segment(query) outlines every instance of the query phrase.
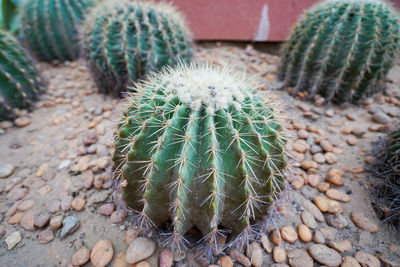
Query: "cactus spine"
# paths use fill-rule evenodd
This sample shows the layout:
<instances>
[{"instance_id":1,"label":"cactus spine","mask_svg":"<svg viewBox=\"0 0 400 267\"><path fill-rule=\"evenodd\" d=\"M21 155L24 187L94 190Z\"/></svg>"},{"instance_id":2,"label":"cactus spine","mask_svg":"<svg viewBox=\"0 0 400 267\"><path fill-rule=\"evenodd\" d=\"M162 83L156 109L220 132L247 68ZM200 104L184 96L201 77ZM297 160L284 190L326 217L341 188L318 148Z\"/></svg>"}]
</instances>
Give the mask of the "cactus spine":
<instances>
[{"instance_id":1,"label":"cactus spine","mask_svg":"<svg viewBox=\"0 0 400 267\"><path fill-rule=\"evenodd\" d=\"M324 96L327 100L339 103L346 102L357 102L363 97L373 94L382 88L381 84L397 56L400 36L398 15L390 5L378 0L329 0L316 5L303 15L293 30L285 47L282 62L280 77L285 83L285 87L294 87L294 93L306 92L310 98L317 94Z\"/></svg>"},{"instance_id":2,"label":"cactus spine","mask_svg":"<svg viewBox=\"0 0 400 267\"><path fill-rule=\"evenodd\" d=\"M116 2L108 1L92 11L91 17L87 19L83 30L84 52L100 92L119 96L131 82L143 77L149 72L159 70L162 66L176 64L179 60L186 62L190 60L192 53L192 45L191 34L182 16L173 6L163 3L157 4L153 3L120 1Z\"/></svg>"},{"instance_id":3,"label":"cactus spine","mask_svg":"<svg viewBox=\"0 0 400 267\"><path fill-rule=\"evenodd\" d=\"M37 99L42 87L39 75L31 59L13 37L9 33L0 30L0 120L13 119L16 115L14 111L15 108L22 109L31 108L33 101L37 100Z\"/></svg>"},{"instance_id":4,"label":"cactus spine","mask_svg":"<svg viewBox=\"0 0 400 267\"><path fill-rule=\"evenodd\" d=\"M218 227L220 225L231 231L239 243L248 241L255 222L265 221L285 186L286 148L286 137L285 130L277 116L277 111L270 100L264 103L249 83L225 69L220 70L209 66L179 66L175 70L168 68L137 87L138 94L127 99L127 105L115 139L115 152L113 157L115 174L126 206L136 212L142 225L160 225L170 220L173 224L171 239L172 244L182 245L184 235L193 225L199 228L210 246L216 240L216 236L221 233Z\"/></svg>"},{"instance_id":5,"label":"cactus spine","mask_svg":"<svg viewBox=\"0 0 400 267\"><path fill-rule=\"evenodd\" d=\"M26 0L21 7L21 28L24 40L27 45L33 52L39 60L46 61L60 60L63 61L76 59L79 55L79 45L77 29L81 24L84 17L90 7L94 4L94 0Z\"/></svg>"}]
</instances>

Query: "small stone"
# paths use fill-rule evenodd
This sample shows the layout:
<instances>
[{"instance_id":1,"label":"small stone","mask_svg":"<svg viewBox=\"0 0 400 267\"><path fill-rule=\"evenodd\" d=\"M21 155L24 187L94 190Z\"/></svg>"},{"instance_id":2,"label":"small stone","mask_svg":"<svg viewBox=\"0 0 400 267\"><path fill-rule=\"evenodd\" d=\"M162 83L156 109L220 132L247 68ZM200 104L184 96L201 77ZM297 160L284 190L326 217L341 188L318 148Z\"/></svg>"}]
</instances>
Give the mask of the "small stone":
<instances>
[{"instance_id":1,"label":"small stone","mask_svg":"<svg viewBox=\"0 0 400 267\"><path fill-rule=\"evenodd\" d=\"M5 240L6 244L7 244L8 250L10 250L12 249L21 241L22 237L20 232L18 231L16 231L9 235Z\"/></svg>"},{"instance_id":2,"label":"small stone","mask_svg":"<svg viewBox=\"0 0 400 267\"><path fill-rule=\"evenodd\" d=\"M31 208L35 205L35 201L33 200L26 200L22 202L18 205L18 206L17 210L20 211L25 211Z\"/></svg>"},{"instance_id":3,"label":"small stone","mask_svg":"<svg viewBox=\"0 0 400 267\"><path fill-rule=\"evenodd\" d=\"M36 227L41 228L45 227L48 223L49 223L50 219L51 216L48 214L43 214L36 217L35 216L34 224Z\"/></svg>"},{"instance_id":4,"label":"small stone","mask_svg":"<svg viewBox=\"0 0 400 267\"><path fill-rule=\"evenodd\" d=\"M303 161L300 165L300 167L304 169L305 170L311 169L311 168L315 169L319 169L317 168L319 167L317 162L313 161Z\"/></svg>"},{"instance_id":5,"label":"small stone","mask_svg":"<svg viewBox=\"0 0 400 267\"><path fill-rule=\"evenodd\" d=\"M271 234L270 237L271 242L275 245L278 246L281 244L281 235L278 229L274 229Z\"/></svg>"},{"instance_id":6,"label":"small stone","mask_svg":"<svg viewBox=\"0 0 400 267\"><path fill-rule=\"evenodd\" d=\"M352 245L350 241L348 240L340 240L332 242L334 241L328 243L329 246L334 249L340 253L347 252L345 251L350 251L352 249Z\"/></svg>"},{"instance_id":7,"label":"small stone","mask_svg":"<svg viewBox=\"0 0 400 267\"><path fill-rule=\"evenodd\" d=\"M276 246L273 250L273 258L275 262L280 263L285 262L286 260L286 252L284 248L280 246Z\"/></svg>"},{"instance_id":8,"label":"small stone","mask_svg":"<svg viewBox=\"0 0 400 267\"><path fill-rule=\"evenodd\" d=\"M305 198L302 202L303 207L313 215L315 219L319 222L324 222L325 220L324 216L323 215L320 210L319 210L317 206L316 206L310 201L306 199Z\"/></svg>"},{"instance_id":9,"label":"small stone","mask_svg":"<svg viewBox=\"0 0 400 267\"><path fill-rule=\"evenodd\" d=\"M338 213L343 213L344 209L340 203L336 201L332 200L329 200L329 203L328 212L333 214Z\"/></svg>"},{"instance_id":10,"label":"small stone","mask_svg":"<svg viewBox=\"0 0 400 267\"><path fill-rule=\"evenodd\" d=\"M391 118L389 116L382 112L379 111L374 114L373 114L371 118L373 122L375 122L379 124L387 124L391 122Z\"/></svg>"},{"instance_id":11,"label":"small stone","mask_svg":"<svg viewBox=\"0 0 400 267\"><path fill-rule=\"evenodd\" d=\"M374 233L378 231L378 225L374 223L362 213L359 211L354 211L352 212L351 213L351 218L355 225L362 229L366 230L370 232Z\"/></svg>"},{"instance_id":12,"label":"small stone","mask_svg":"<svg viewBox=\"0 0 400 267\"><path fill-rule=\"evenodd\" d=\"M318 153L314 154L312 158L313 158L314 161L320 164L321 164L325 163L325 159L326 160L324 155L321 153Z\"/></svg>"},{"instance_id":13,"label":"small stone","mask_svg":"<svg viewBox=\"0 0 400 267\"><path fill-rule=\"evenodd\" d=\"M226 243L226 237L222 235L220 235L216 237L216 242L214 244L216 245L211 249L213 256L215 256L220 255L223 251L223 249Z\"/></svg>"},{"instance_id":14,"label":"small stone","mask_svg":"<svg viewBox=\"0 0 400 267\"><path fill-rule=\"evenodd\" d=\"M319 153L323 151L322 148L318 145L312 145L310 149L310 153L313 154Z\"/></svg>"},{"instance_id":15,"label":"small stone","mask_svg":"<svg viewBox=\"0 0 400 267\"><path fill-rule=\"evenodd\" d=\"M19 223L22 228L26 230L33 231L35 230L34 221L34 211L33 211L25 213L22 217Z\"/></svg>"},{"instance_id":16,"label":"small stone","mask_svg":"<svg viewBox=\"0 0 400 267\"><path fill-rule=\"evenodd\" d=\"M327 212L329 208L329 200L326 198L322 196L315 196L314 198L314 202L317 207L318 207L321 212Z\"/></svg>"},{"instance_id":17,"label":"small stone","mask_svg":"<svg viewBox=\"0 0 400 267\"><path fill-rule=\"evenodd\" d=\"M217 264L222 267L233 267L234 265L234 264L231 258L230 257L225 255L226 256L222 256L218 261ZM160 267L162 267L161 264Z\"/></svg>"},{"instance_id":18,"label":"small stone","mask_svg":"<svg viewBox=\"0 0 400 267\"><path fill-rule=\"evenodd\" d=\"M141 262L135 264L135 267L151 267L149 263L145 261L141 261Z\"/></svg>"},{"instance_id":19,"label":"small stone","mask_svg":"<svg viewBox=\"0 0 400 267\"><path fill-rule=\"evenodd\" d=\"M16 126L21 128L24 127L28 126L31 122L29 119L30 118L24 117L20 117L16 119L15 118L14 122Z\"/></svg>"},{"instance_id":20,"label":"small stone","mask_svg":"<svg viewBox=\"0 0 400 267\"><path fill-rule=\"evenodd\" d=\"M335 185L339 186L343 185L344 181L342 172L336 169L333 169L333 168L329 170L326 176L326 181Z\"/></svg>"},{"instance_id":21,"label":"small stone","mask_svg":"<svg viewBox=\"0 0 400 267\"><path fill-rule=\"evenodd\" d=\"M308 184L313 187L317 187L320 182L321 179L319 175L317 174L312 174L308 176L307 179Z\"/></svg>"},{"instance_id":22,"label":"small stone","mask_svg":"<svg viewBox=\"0 0 400 267\"><path fill-rule=\"evenodd\" d=\"M168 249L163 249L163 250L160 254L160 267L172 267L173 263L173 256L172 252ZM228 257L230 259L228 256L224 256L224 257ZM232 265L233 267L233 262Z\"/></svg>"},{"instance_id":23,"label":"small stone","mask_svg":"<svg viewBox=\"0 0 400 267\"><path fill-rule=\"evenodd\" d=\"M327 152L331 152L333 151L333 147L331 143L327 140L323 140L319 143L320 147L324 150L323 151Z\"/></svg>"},{"instance_id":24,"label":"small stone","mask_svg":"<svg viewBox=\"0 0 400 267\"><path fill-rule=\"evenodd\" d=\"M246 267L250 267L251 265L251 263L249 259L243 254L236 250L231 250L230 253L230 255L232 258L233 259Z\"/></svg>"},{"instance_id":25,"label":"small stone","mask_svg":"<svg viewBox=\"0 0 400 267\"><path fill-rule=\"evenodd\" d=\"M267 236L263 233L262 232L260 239L261 242L264 249L267 253L271 253L272 251L272 246Z\"/></svg>"},{"instance_id":26,"label":"small stone","mask_svg":"<svg viewBox=\"0 0 400 267\"><path fill-rule=\"evenodd\" d=\"M350 197L344 192L340 191L336 189L330 189L325 192L325 193L330 199L337 200L343 202L348 202L350 201Z\"/></svg>"},{"instance_id":27,"label":"small stone","mask_svg":"<svg viewBox=\"0 0 400 267\"><path fill-rule=\"evenodd\" d=\"M0 226L0 238L4 238L3 237L5 234L5 226L1 225Z\"/></svg>"},{"instance_id":28,"label":"small stone","mask_svg":"<svg viewBox=\"0 0 400 267\"><path fill-rule=\"evenodd\" d=\"M60 210L60 206L61 202L57 199L51 199L53 200L49 200L46 206L46 210L51 213L55 213L59 211Z\"/></svg>"},{"instance_id":29,"label":"small stone","mask_svg":"<svg viewBox=\"0 0 400 267\"><path fill-rule=\"evenodd\" d=\"M98 213L104 216L110 216L113 212L115 209L115 207L113 203L107 203L105 204L104 204L100 207L98 211L100 212Z\"/></svg>"},{"instance_id":30,"label":"small stone","mask_svg":"<svg viewBox=\"0 0 400 267\"><path fill-rule=\"evenodd\" d=\"M306 138L310 135L309 134L306 130L302 129L297 132L297 136L302 139L308 139Z\"/></svg>"},{"instance_id":31,"label":"small stone","mask_svg":"<svg viewBox=\"0 0 400 267\"><path fill-rule=\"evenodd\" d=\"M133 264L145 259L149 257L154 253L156 246L153 240L143 237L138 237L130 244L126 252L126 259L127 263Z\"/></svg>"},{"instance_id":32,"label":"small stone","mask_svg":"<svg viewBox=\"0 0 400 267\"><path fill-rule=\"evenodd\" d=\"M74 232L79 226L80 225L80 221L75 217L71 216L68 216L64 218L62 222L62 228L60 234L60 238L62 239Z\"/></svg>"},{"instance_id":33,"label":"small stone","mask_svg":"<svg viewBox=\"0 0 400 267\"><path fill-rule=\"evenodd\" d=\"M83 138L83 142L85 146L89 146L97 142L98 141L98 137L95 131L93 130L89 130L89 131L85 133Z\"/></svg>"},{"instance_id":34,"label":"small stone","mask_svg":"<svg viewBox=\"0 0 400 267\"><path fill-rule=\"evenodd\" d=\"M303 211L301 214L301 218L304 224L308 226L308 227L313 229L316 228L317 224L315 220L315 218L311 213L307 211Z\"/></svg>"},{"instance_id":35,"label":"small stone","mask_svg":"<svg viewBox=\"0 0 400 267\"><path fill-rule=\"evenodd\" d=\"M324 182L320 183L317 186L318 191L322 193L326 192L328 189L329 191L330 185L331 184Z\"/></svg>"},{"instance_id":36,"label":"small stone","mask_svg":"<svg viewBox=\"0 0 400 267\"><path fill-rule=\"evenodd\" d=\"M357 261L356 259L350 256L345 256L343 259L343 261L341 265L341 267L361 267L361 266Z\"/></svg>"},{"instance_id":37,"label":"small stone","mask_svg":"<svg viewBox=\"0 0 400 267\"><path fill-rule=\"evenodd\" d=\"M294 243L298 238L298 236L296 232L292 226L285 226L281 228L280 231L282 239L290 243Z\"/></svg>"},{"instance_id":38,"label":"small stone","mask_svg":"<svg viewBox=\"0 0 400 267\"><path fill-rule=\"evenodd\" d=\"M15 213L12 217L9 218L7 222L12 225L19 223L21 219L24 215L25 214L21 212L17 212L19 213Z\"/></svg>"},{"instance_id":39,"label":"small stone","mask_svg":"<svg viewBox=\"0 0 400 267\"><path fill-rule=\"evenodd\" d=\"M318 262L327 266L338 266L341 264L342 260L341 256L339 253L332 249L324 245L320 244L314 244L309 247L309 252L312 257Z\"/></svg>"},{"instance_id":40,"label":"small stone","mask_svg":"<svg viewBox=\"0 0 400 267\"><path fill-rule=\"evenodd\" d=\"M247 258L249 258L251 262L252 265L256 267L261 267L263 264L263 252L261 247L259 243L255 242L252 242L249 246L247 252Z\"/></svg>"},{"instance_id":41,"label":"small stone","mask_svg":"<svg viewBox=\"0 0 400 267\"><path fill-rule=\"evenodd\" d=\"M298 235L301 241L306 242L307 242L311 241L312 237L312 234L309 228L304 224L299 224L298 227Z\"/></svg>"},{"instance_id":42,"label":"small stone","mask_svg":"<svg viewBox=\"0 0 400 267\"><path fill-rule=\"evenodd\" d=\"M352 134L359 138L360 138L364 135L366 131L364 129L358 128L354 128L351 132Z\"/></svg>"},{"instance_id":43,"label":"small stone","mask_svg":"<svg viewBox=\"0 0 400 267\"><path fill-rule=\"evenodd\" d=\"M39 178L43 176L46 172L49 166L49 164L47 163L45 163L41 165L38 169L36 173L36 177L40 177Z\"/></svg>"},{"instance_id":44,"label":"small stone","mask_svg":"<svg viewBox=\"0 0 400 267\"><path fill-rule=\"evenodd\" d=\"M47 244L51 242L51 241L55 239L55 236L52 230L43 230L39 235L38 240L40 244Z\"/></svg>"},{"instance_id":45,"label":"small stone","mask_svg":"<svg viewBox=\"0 0 400 267\"><path fill-rule=\"evenodd\" d=\"M71 196L66 196L68 197L64 197L61 201L61 205L60 203L61 210L66 211L70 209L72 205L73 197Z\"/></svg>"},{"instance_id":46,"label":"small stone","mask_svg":"<svg viewBox=\"0 0 400 267\"><path fill-rule=\"evenodd\" d=\"M338 161L337 157L334 153L328 152L325 155L325 159L328 164L336 164Z\"/></svg>"},{"instance_id":47,"label":"small stone","mask_svg":"<svg viewBox=\"0 0 400 267\"><path fill-rule=\"evenodd\" d=\"M48 185L46 185L42 187L37 190L38 194L42 196L43 196L48 193L52 190L52 187Z\"/></svg>"},{"instance_id":48,"label":"small stone","mask_svg":"<svg viewBox=\"0 0 400 267\"><path fill-rule=\"evenodd\" d=\"M291 267L313 267L313 260L309 255L306 250L302 249L293 249L287 253L288 260Z\"/></svg>"},{"instance_id":49,"label":"small stone","mask_svg":"<svg viewBox=\"0 0 400 267\"><path fill-rule=\"evenodd\" d=\"M345 116L348 120L353 121L355 121L355 117L351 114L350 113L346 113Z\"/></svg>"},{"instance_id":50,"label":"small stone","mask_svg":"<svg viewBox=\"0 0 400 267\"><path fill-rule=\"evenodd\" d=\"M326 240L330 241L335 239L336 231L334 228L328 227L323 228L319 229L319 230L323 235Z\"/></svg>"},{"instance_id":51,"label":"small stone","mask_svg":"<svg viewBox=\"0 0 400 267\"><path fill-rule=\"evenodd\" d=\"M339 214L335 214L333 215L328 215L327 218L327 223L328 225L340 230L341 229L342 229L348 225L348 223L346 219L343 215Z\"/></svg>"},{"instance_id":52,"label":"small stone","mask_svg":"<svg viewBox=\"0 0 400 267\"><path fill-rule=\"evenodd\" d=\"M6 178L10 176L15 170L15 166L10 164L2 163L0 163L0 178Z\"/></svg>"},{"instance_id":53,"label":"small stone","mask_svg":"<svg viewBox=\"0 0 400 267\"><path fill-rule=\"evenodd\" d=\"M72 258L71 263L75 266L79 266L83 265L89 261L90 257L90 250L84 246L79 249L79 250L75 252Z\"/></svg>"},{"instance_id":54,"label":"small stone","mask_svg":"<svg viewBox=\"0 0 400 267\"><path fill-rule=\"evenodd\" d=\"M72 208L76 210L77 211L81 211L84 207L86 203L86 200L82 198L78 197L74 199L71 204Z\"/></svg>"},{"instance_id":55,"label":"small stone","mask_svg":"<svg viewBox=\"0 0 400 267\"><path fill-rule=\"evenodd\" d=\"M354 137L354 136L350 136L346 138L346 141L349 146L355 146L357 143L358 142L357 138Z\"/></svg>"},{"instance_id":56,"label":"small stone","mask_svg":"<svg viewBox=\"0 0 400 267\"><path fill-rule=\"evenodd\" d=\"M364 252L363 251L359 251L355 253L354 258L364 267L380 267L381 265L379 259L372 255Z\"/></svg>"},{"instance_id":57,"label":"small stone","mask_svg":"<svg viewBox=\"0 0 400 267\"><path fill-rule=\"evenodd\" d=\"M325 238L321 231L317 230L317 232L316 230L313 237L313 241L318 244L324 244L325 242Z\"/></svg>"},{"instance_id":58,"label":"small stone","mask_svg":"<svg viewBox=\"0 0 400 267\"><path fill-rule=\"evenodd\" d=\"M107 265L112 259L114 253L112 243L108 240L99 240L94 246L91 253L90 258L92 264L97 267L103 267Z\"/></svg>"},{"instance_id":59,"label":"small stone","mask_svg":"<svg viewBox=\"0 0 400 267\"><path fill-rule=\"evenodd\" d=\"M19 187L14 187L7 195L7 199L12 200L10 201L15 201L20 200L25 197L28 193L28 189Z\"/></svg>"},{"instance_id":60,"label":"small stone","mask_svg":"<svg viewBox=\"0 0 400 267\"><path fill-rule=\"evenodd\" d=\"M120 252L115 256L112 267L127 267L125 256L126 258L126 256L124 252Z\"/></svg>"},{"instance_id":61,"label":"small stone","mask_svg":"<svg viewBox=\"0 0 400 267\"><path fill-rule=\"evenodd\" d=\"M125 242L129 245L139 236L139 232L135 229L134 228L130 228L126 231L125 236Z\"/></svg>"},{"instance_id":62,"label":"small stone","mask_svg":"<svg viewBox=\"0 0 400 267\"><path fill-rule=\"evenodd\" d=\"M126 212L123 210L118 210L114 211L111 215L111 222L117 224L115 223L120 223L122 221L126 218Z\"/></svg>"}]
</instances>

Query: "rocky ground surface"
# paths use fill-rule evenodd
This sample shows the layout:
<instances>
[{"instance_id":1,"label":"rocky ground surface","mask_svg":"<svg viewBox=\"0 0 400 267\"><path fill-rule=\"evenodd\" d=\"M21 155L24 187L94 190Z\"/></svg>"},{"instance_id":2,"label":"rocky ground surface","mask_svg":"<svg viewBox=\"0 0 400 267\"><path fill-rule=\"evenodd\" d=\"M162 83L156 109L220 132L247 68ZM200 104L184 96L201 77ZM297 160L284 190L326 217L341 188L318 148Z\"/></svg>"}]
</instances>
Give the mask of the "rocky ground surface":
<instances>
[{"instance_id":1,"label":"rocky ground surface","mask_svg":"<svg viewBox=\"0 0 400 267\"><path fill-rule=\"evenodd\" d=\"M367 175L364 169L365 162L371 162L371 143L398 122L400 102L400 66L395 66L387 79L388 92L370 99L360 106L324 106L324 98L316 98L313 103L294 98L285 91L273 90L273 95L279 102L288 126L293 131L293 143L290 150L296 161L290 181L294 188L286 205L281 207L282 215L270 229L256 240L244 251L231 250L214 252L214 259L200 258L196 259L193 252L180 253L159 247L132 224L124 212L115 210L112 200L112 181L109 169L114 132L123 106L120 101L97 94L83 61L57 65L39 64L49 88L33 113L23 113L14 122L0 122L0 266L175 266L335 266L400 266L400 234L379 219L373 207L372 189L375 181ZM230 62L240 70L259 75L260 93L264 95L271 94L267 88L278 89L276 73L279 57L258 51L251 46L243 48L227 44L198 45L195 61L208 61L222 65Z\"/></svg>"}]
</instances>

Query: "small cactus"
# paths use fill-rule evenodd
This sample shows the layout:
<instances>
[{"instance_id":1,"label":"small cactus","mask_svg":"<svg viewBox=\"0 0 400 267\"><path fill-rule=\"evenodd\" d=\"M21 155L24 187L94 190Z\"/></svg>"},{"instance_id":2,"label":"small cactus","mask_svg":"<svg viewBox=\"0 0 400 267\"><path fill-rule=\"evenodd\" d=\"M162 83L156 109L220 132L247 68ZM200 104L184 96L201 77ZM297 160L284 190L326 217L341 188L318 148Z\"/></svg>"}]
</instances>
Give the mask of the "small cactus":
<instances>
[{"instance_id":1,"label":"small cactus","mask_svg":"<svg viewBox=\"0 0 400 267\"><path fill-rule=\"evenodd\" d=\"M271 100L263 101L249 82L228 70L210 66L180 65L174 69L168 68L161 73L153 75L147 81L134 88L139 92L134 96L127 99L127 106L115 137L114 168L117 187L122 194L121 202L136 213L141 225L159 225L172 220L173 228L170 240L175 246L184 244L184 234L195 225L202 233L207 244L211 246L221 232L218 226L226 228L237 238L231 241L238 244L246 243L253 232L254 223L262 223L270 216L286 183L285 172L286 164L286 134Z\"/></svg>"},{"instance_id":2,"label":"small cactus","mask_svg":"<svg viewBox=\"0 0 400 267\"><path fill-rule=\"evenodd\" d=\"M310 99L317 94L324 96L326 100L338 103L347 102L358 102L362 97L371 95L382 89L382 82L395 60L398 54L400 34L399 29L399 19L395 10L384 1L376 0L327 0L313 7L303 15L294 28L286 45L281 63L280 78L284 81L285 87L294 87L293 93L305 92Z\"/></svg>"},{"instance_id":3,"label":"small cactus","mask_svg":"<svg viewBox=\"0 0 400 267\"><path fill-rule=\"evenodd\" d=\"M90 17L85 22L83 33L84 52L95 81L101 93L119 96L125 91L130 82L142 78L150 72L155 71L166 65L173 65L180 61L185 62L190 61L192 53L192 45L191 34L181 14L172 6L165 3L131 2L123 0L121 1L108 1L93 10Z\"/></svg>"},{"instance_id":4,"label":"small cactus","mask_svg":"<svg viewBox=\"0 0 400 267\"><path fill-rule=\"evenodd\" d=\"M14 109L26 109L32 107L32 102L38 99L38 94L42 89L40 78L36 69L31 59L14 38L7 32L0 30L0 120L12 119L16 117Z\"/></svg>"},{"instance_id":5,"label":"small cactus","mask_svg":"<svg viewBox=\"0 0 400 267\"><path fill-rule=\"evenodd\" d=\"M36 56L40 60L49 62L55 60L65 61L77 59L80 54L77 28L81 25L83 19L89 8L94 4L94 0L25 0L20 9L21 29L24 41L29 48Z\"/></svg>"}]
</instances>

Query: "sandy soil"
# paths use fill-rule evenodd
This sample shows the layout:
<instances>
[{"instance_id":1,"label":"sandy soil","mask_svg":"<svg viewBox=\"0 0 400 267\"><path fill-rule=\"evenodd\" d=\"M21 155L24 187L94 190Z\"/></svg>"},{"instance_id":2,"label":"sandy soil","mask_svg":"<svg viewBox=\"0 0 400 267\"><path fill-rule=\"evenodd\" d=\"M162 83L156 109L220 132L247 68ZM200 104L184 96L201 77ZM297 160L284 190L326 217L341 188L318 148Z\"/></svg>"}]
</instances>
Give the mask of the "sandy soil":
<instances>
[{"instance_id":1,"label":"sandy soil","mask_svg":"<svg viewBox=\"0 0 400 267\"><path fill-rule=\"evenodd\" d=\"M110 185L110 174L107 170L113 140L112 136L121 113L121 101L98 94L82 60L73 63L56 65L39 64L49 88L35 111L24 116L29 119L30 124L24 127L18 127L2 122L0 126L3 130L0 136L0 163L7 163L17 167L12 175L0 181L0 233L3 228L5 233L0 240L0 266L68 266L75 252L83 246L91 249L98 240L106 239L113 243L114 256L128 248L125 239L126 231L133 225L128 218L119 222L115 213L112 217L100 215L98 211L99 207L112 201ZM298 139L293 124L315 127L307 132L315 139L325 137L334 145L337 164L319 164L318 173L323 181L329 168L333 167L344 171L344 185L336 188L348 193L351 199L349 203L341 203L348 226L341 230L336 230L335 240L348 239L352 244L352 249L341 256L351 255L360 250L373 255L384 255L391 260L393 266L400 266L399 256L388 249L389 245L400 245L400 234L379 220L371 204L371 180L364 172L356 173L349 170L364 166L364 159L371 149L371 142L384 133L371 130L381 125L372 122L370 111L380 110L392 116L391 123L398 121L399 105L391 104L391 97L400 95L400 66L395 66L389 75L387 95L379 95L368 101L368 105L358 106L317 106L292 97L286 91L276 90L272 92L279 100L288 125L293 128L294 140ZM276 77L278 57L255 50L251 46L242 48L229 44L209 44L196 47L195 61L209 61L219 64L232 63L238 69L251 74L259 73L260 93L264 95L272 93L265 88L279 88ZM77 230L62 240L59 236L60 230L54 230L55 239L47 244L39 244L39 234L50 226L41 229L27 230L17 223L10 224L12 209L25 200L34 200L34 206L22 213L34 212L35 218L42 214L73 216L81 221ZM278 227L290 225L296 228L301 221L299 214L304 210L303 199L313 200L316 195L325 195L312 186L305 184L292 192L291 197L282 217L277 222ZM49 204L69 197L86 199L86 204L80 212L74 209L49 211ZM378 233L371 233L354 225L349 214L356 210L362 211L370 220L379 226ZM342 134L341 130L350 128L365 131L361 138L356 138L356 146L350 146L346 141L352 134ZM22 235L22 240L12 249L8 251L5 237L18 230ZM176 266L198 266L191 252L183 257L176 256ZM304 243L298 240L294 243L281 242L286 251L296 248L308 248L312 242ZM263 267L274 263L271 253L263 252ZM159 251L146 261L152 266L157 266ZM318 223L317 229L327 227L325 223ZM304 160L311 160L311 155L307 152ZM296 167L296 173L307 173ZM315 260L313 266L320 266ZM303 112L299 107L305 109L310 111ZM89 181L94 176L94 184Z\"/></svg>"}]
</instances>

